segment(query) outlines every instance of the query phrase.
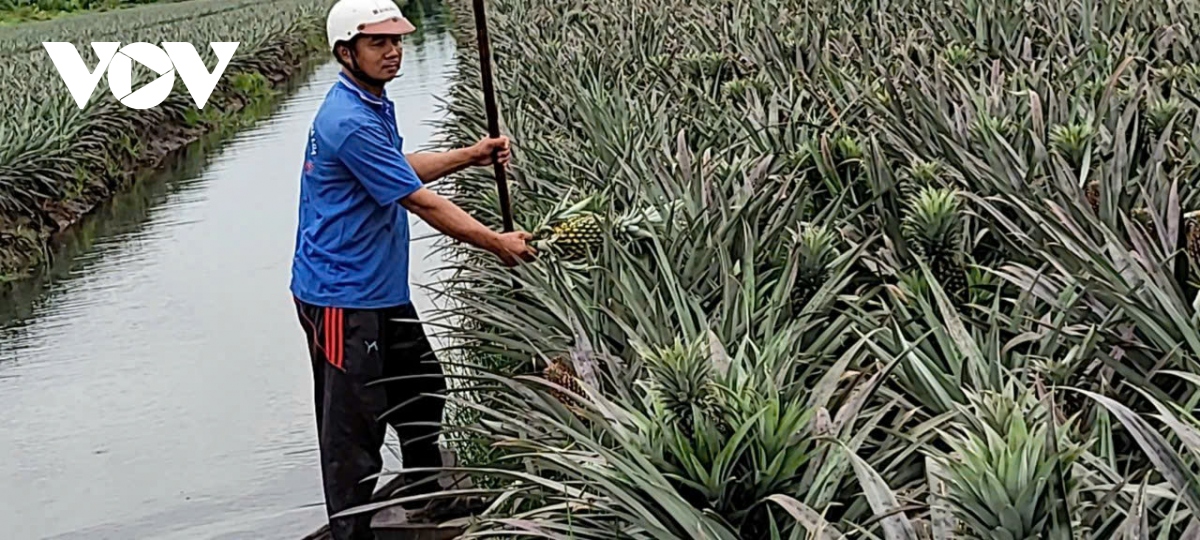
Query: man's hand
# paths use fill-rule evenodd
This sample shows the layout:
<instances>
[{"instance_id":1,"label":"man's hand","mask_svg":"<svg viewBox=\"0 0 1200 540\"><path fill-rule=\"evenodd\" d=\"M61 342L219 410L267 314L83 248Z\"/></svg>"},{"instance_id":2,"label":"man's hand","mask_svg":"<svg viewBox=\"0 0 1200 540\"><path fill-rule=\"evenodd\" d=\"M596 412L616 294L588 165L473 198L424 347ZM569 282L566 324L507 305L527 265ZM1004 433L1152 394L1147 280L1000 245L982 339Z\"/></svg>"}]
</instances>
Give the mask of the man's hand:
<instances>
[{"instance_id":1,"label":"man's hand","mask_svg":"<svg viewBox=\"0 0 1200 540\"><path fill-rule=\"evenodd\" d=\"M472 158L471 164L477 166L485 166L493 164L492 154L494 150L498 152L497 157L499 162L503 165L507 165L510 159L510 151L508 138L504 136L494 138L485 138L470 147Z\"/></svg>"},{"instance_id":2,"label":"man's hand","mask_svg":"<svg viewBox=\"0 0 1200 540\"><path fill-rule=\"evenodd\" d=\"M512 232L499 234L491 251L507 266L515 266L521 261L527 261L532 260L536 253L535 249L526 242L533 238L530 233L523 231Z\"/></svg>"}]
</instances>

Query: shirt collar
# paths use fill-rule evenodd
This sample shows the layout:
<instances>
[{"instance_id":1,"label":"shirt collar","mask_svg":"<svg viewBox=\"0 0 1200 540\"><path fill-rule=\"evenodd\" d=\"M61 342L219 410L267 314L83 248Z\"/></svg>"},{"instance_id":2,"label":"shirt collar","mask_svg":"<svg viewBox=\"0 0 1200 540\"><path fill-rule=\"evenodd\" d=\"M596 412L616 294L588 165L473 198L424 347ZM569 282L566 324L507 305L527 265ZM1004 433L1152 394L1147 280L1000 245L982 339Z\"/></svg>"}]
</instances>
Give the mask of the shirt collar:
<instances>
[{"instance_id":1,"label":"shirt collar","mask_svg":"<svg viewBox=\"0 0 1200 540\"><path fill-rule=\"evenodd\" d=\"M363 100L371 104L381 106L385 105L385 101L387 98L386 90L384 90L382 99L372 94L361 87L343 73L338 73L339 82L346 87L357 94Z\"/></svg>"}]
</instances>

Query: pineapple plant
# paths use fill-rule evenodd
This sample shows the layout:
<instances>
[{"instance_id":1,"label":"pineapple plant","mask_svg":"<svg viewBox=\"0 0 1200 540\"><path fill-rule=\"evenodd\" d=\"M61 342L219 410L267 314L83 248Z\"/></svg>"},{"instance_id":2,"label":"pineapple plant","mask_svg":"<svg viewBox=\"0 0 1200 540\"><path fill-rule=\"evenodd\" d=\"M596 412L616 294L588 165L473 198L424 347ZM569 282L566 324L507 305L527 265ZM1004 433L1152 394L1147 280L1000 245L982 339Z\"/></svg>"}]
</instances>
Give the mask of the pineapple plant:
<instances>
[{"instance_id":1,"label":"pineapple plant","mask_svg":"<svg viewBox=\"0 0 1200 540\"><path fill-rule=\"evenodd\" d=\"M793 233L793 249L796 267L796 276L791 295L792 311L799 312L829 277L830 266L838 254L835 234L826 227L810 224Z\"/></svg>"},{"instance_id":2,"label":"pineapple plant","mask_svg":"<svg viewBox=\"0 0 1200 540\"><path fill-rule=\"evenodd\" d=\"M965 528L964 538L995 539L1012 539L1061 538L1065 531L1053 519L1056 509L1061 509L1066 494L1058 493L1054 473L1067 474L1081 450L1064 436L1070 431L1064 426L1057 427L1057 453L1049 444L1050 418L1027 394L1017 397L998 393L986 392L970 397L971 405L960 407L963 423L948 431L944 440L952 449L952 454L939 459L948 493L946 498L953 514ZM1068 477L1065 488L1072 491L1074 482Z\"/></svg>"},{"instance_id":3,"label":"pineapple plant","mask_svg":"<svg viewBox=\"0 0 1200 540\"><path fill-rule=\"evenodd\" d=\"M715 386L710 360L704 352L701 340L687 346L677 339L674 344L643 355L646 362L651 401L655 409L661 412L664 424L673 426L686 436L691 436L697 425L697 414L704 415L707 419L716 421L719 427L723 419L719 409L719 394Z\"/></svg>"},{"instance_id":4,"label":"pineapple plant","mask_svg":"<svg viewBox=\"0 0 1200 540\"><path fill-rule=\"evenodd\" d=\"M908 243L912 246L916 254L926 260L936 280L951 297L961 299L967 291L968 286L965 268L960 259L960 250L963 234L963 227L957 191L946 188L925 187L911 200L902 224L902 230Z\"/></svg>"}]
</instances>

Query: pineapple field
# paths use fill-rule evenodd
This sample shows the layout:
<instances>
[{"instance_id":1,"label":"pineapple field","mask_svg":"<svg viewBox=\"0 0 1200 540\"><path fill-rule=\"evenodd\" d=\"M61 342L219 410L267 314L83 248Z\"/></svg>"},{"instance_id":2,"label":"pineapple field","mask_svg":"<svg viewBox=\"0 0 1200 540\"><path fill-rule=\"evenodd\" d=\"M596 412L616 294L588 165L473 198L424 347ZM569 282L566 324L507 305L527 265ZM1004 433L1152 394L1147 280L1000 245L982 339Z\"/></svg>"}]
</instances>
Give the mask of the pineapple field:
<instances>
[{"instance_id":1,"label":"pineapple field","mask_svg":"<svg viewBox=\"0 0 1200 540\"><path fill-rule=\"evenodd\" d=\"M235 127L265 105L301 69L314 51L321 50L324 17L330 3L325 0L283 0L267 3L251 0L191 0L140 6L0 28L0 90L5 98L0 102L0 282L26 276L45 261L54 234L65 229L100 202L134 181L140 172L156 168L167 155L206 135ZM88 44L94 41L145 42L180 41L193 43L207 67L218 63L208 43L216 40L241 42L204 110L197 110L180 78L166 101L153 109L137 110L125 107L113 97L103 77L84 110L79 110L42 45L42 41L66 41L75 44L87 67L95 66L98 58ZM134 71L134 89L153 80L158 75L141 67Z\"/></svg>"},{"instance_id":2,"label":"pineapple field","mask_svg":"<svg viewBox=\"0 0 1200 540\"><path fill-rule=\"evenodd\" d=\"M488 9L503 131L514 139L513 212L518 228L535 233L540 259L510 270L489 255L458 245L442 246L454 269L446 308L434 318L451 341L453 432L446 434L489 507L470 524L477 536L679 539L1200 539L1200 297L1200 127L1199 3L1173 0L961 1L632 0L628 2L493 0ZM470 144L486 129L470 3L457 1L460 65L441 133L444 146ZM490 170L456 175L449 192L460 205L498 229L501 215Z\"/></svg>"}]
</instances>

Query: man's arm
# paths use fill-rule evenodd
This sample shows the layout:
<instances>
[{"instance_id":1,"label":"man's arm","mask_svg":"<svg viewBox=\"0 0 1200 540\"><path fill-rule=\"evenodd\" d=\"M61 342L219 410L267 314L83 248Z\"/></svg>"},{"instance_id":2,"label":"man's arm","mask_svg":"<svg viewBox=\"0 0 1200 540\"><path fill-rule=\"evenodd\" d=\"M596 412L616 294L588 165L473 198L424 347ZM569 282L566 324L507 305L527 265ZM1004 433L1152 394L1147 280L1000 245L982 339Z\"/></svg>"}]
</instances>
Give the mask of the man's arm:
<instances>
[{"instance_id":1,"label":"man's arm","mask_svg":"<svg viewBox=\"0 0 1200 540\"><path fill-rule=\"evenodd\" d=\"M532 237L527 232L497 233L484 226L456 205L426 188L411 164L396 147L388 143L383 131L379 127L367 124L359 127L346 137L338 151L339 159L355 176L375 201L381 205L400 204L442 233L491 252L508 265L515 265L521 260L530 260L536 252L525 242ZM491 145L507 145L506 139L486 139L473 147L488 148L487 161L491 160L490 151Z\"/></svg>"},{"instance_id":2,"label":"man's arm","mask_svg":"<svg viewBox=\"0 0 1200 540\"><path fill-rule=\"evenodd\" d=\"M441 152L415 152L404 155L411 166L423 183L429 183L446 176L462 170L470 166L474 161L473 147L467 147Z\"/></svg>"},{"instance_id":3,"label":"man's arm","mask_svg":"<svg viewBox=\"0 0 1200 540\"><path fill-rule=\"evenodd\" d=\"M486 138L472 146L441 152L417 152L406 154L405 157L422 182L427 184L446 176L460 171L471 166L483 166L492 164L492 150L497 150L500 163L507 163L510 154L507 137Z\"/></svg>"},{"instance_id":4,"label":"man's arm","mask_svg":"<svg viewBox=\"0 0 1200 540\"><path fill-rule=\"evenodd\" d=\"M498 233L483 225L452 202L426 188L422 187L400 201L401 205L444 234L493 253L506 264L512 265L521 260L530 260L536 251L525 242L532 237L526 232Z\"/></svg>"}]
</instances>

